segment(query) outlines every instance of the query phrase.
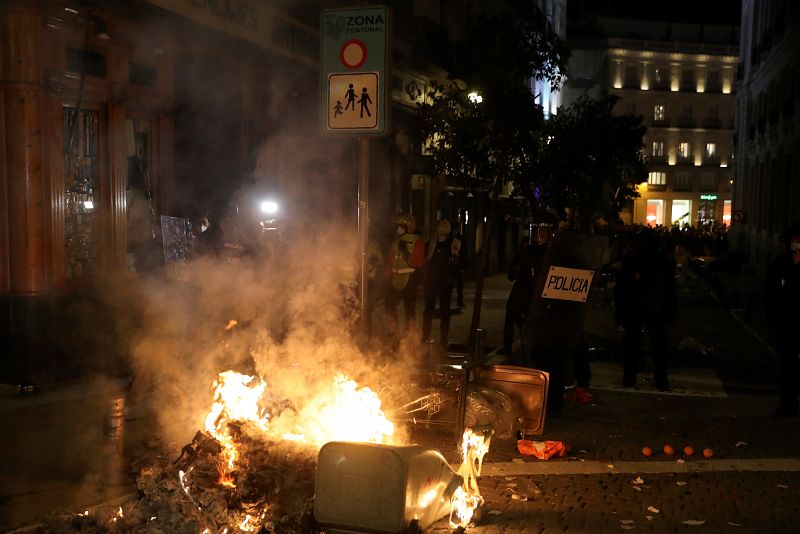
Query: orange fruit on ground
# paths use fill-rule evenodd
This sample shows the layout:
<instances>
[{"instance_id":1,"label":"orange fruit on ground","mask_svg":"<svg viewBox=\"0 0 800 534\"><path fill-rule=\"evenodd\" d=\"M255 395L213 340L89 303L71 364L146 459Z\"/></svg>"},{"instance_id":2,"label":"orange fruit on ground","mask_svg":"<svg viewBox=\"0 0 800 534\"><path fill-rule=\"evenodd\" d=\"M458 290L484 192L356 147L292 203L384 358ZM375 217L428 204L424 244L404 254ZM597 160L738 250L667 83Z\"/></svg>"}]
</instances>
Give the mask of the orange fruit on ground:
<instances>
[{"instance_id":1,"label":"orange fruit on ground","mask_svg":"<svg viewBox=\"0 0 800 534\"><path fill-rule=\"evenodd\" d=\"M710 458L714 455L714 451L711 448L707 448L703 450L703 456L706 458Z\"/></svg>"},{"instance_id":2,"label":"orange fruit on ground","mask_svg":"<svg viewBox=\"0 0 800 534\"><path fill-rule=\"evenodd\" d=\"M663 451L667 456L672 456L674 453L675 452L672 446L668 444L664 446Z\"/></svg>"},{"instance_id":3,"label":"orange fruit on ground","mask_svg":"<svg viewBox=\"0 0 800 534\"><path fill-rule=\"evenodd\" d=\"M646 446L642 448L642 453L645 457L649 457L653 454L653 450L650 447Z\"/></svg>"},{"instance_id":4,"label":"orange fruit on ground","mask_svg":"<svg viewBox=\"0 0 800 534\"><path fill-rule=\"evenodd\" d=\"M694 455L695 453L694 449L690 446L686 446L683 450L685 456L689 457Z\"/></svg>"}]
</instances>

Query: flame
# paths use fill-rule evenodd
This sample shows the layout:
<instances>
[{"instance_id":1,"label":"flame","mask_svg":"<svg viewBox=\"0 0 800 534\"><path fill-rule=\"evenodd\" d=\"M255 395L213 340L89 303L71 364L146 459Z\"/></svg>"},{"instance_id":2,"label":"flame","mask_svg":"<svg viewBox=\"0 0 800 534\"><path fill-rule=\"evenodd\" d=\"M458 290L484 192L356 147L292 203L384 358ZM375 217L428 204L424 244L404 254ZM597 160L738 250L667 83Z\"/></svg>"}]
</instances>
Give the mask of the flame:
<instances>
[{"instance_id":1,"label":"flame","mask_svg":"<svg viewBox=\"0 0 800 534\"><path fill-rule=\"evenodd\" d=\"M282 438L302 441L319 446L331 441L340 441L382 443L389 442L394 433L394 424L389 421L381 409L381 401L376 393L368 387L359 387L357 383L341 373L335 377L333 383L333 391L328 394L319 395L306 405L300 416L301 424L298 432L284 434Z\"/></svg>"},{"instance_id":2,"label":"flame","mask_svg":"<svg viewBox=\"0 0 800 534\"><path fill-rule=\"evenodd\" d=\"M477 507L482 505L484 501L480 493L477 481L481 471L483 458L489 449L490 438L482 434L477 434L467 427L462 438L462 452L463 456L462 463L458 470L458 474L463 477L463 484L456 489L451 499L450 527L455 528L466 528L469 524Z\"/></svg>"},{"instance_id":3,"label":"flame","mask_svg":"<svg viewBox=\"0 0 800 534\"><path fill-rule=\"evenodd\" d=\"M367 387L361 387L346 375L340 374L334 378L331 388L327 388L312 398L301 411L292 431L281 434L280 438L319 447L330 441L342 441L384 443L389 442L394 433L394 424L389 421L381 409L381 400L375 392ZM205 430L221 444L223 461L218 482L230 488L236 488L233 474L239 455L235 438L231 433L228 423L235 421L252 423L267 434L275 432L270 426L270 420L263 403L267 385L259 378L229 370L219 374L218 379L213 382L213 404L205 420Z\"/></svg>"},{"instance_id":4,"label":"flame","mask_svg":"<svg viewBox=\"0 0 800 534\"><path fill-rule=\"evenodd\" d=\"M227 465L227 470L233 470L238 455L234 439L229 430L227 423L233 421L248 421L254 423L263 430L267 430L268 417L260 406L260 400L266 388L266 384L262 380L229 370L220 374L212 386L214 390L214 401L205 422L206 431L219 441L223 449L222 453ZM220 475L220 482L234 488L233 479L223 471Z\"/></svg>"}]
</instances>

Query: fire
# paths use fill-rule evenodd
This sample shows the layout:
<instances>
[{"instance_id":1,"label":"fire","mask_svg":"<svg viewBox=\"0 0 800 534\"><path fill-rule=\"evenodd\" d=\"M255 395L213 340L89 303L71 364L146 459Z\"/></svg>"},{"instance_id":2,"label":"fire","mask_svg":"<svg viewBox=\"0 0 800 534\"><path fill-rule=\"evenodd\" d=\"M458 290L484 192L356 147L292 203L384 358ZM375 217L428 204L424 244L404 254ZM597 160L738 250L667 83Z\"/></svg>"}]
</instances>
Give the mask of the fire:
<instances>
[{"instance_id":1,"label":"fire","mask_svg":"<svg viewBox=\"0 0 800 534\"><path fill-rule=\"evenodd\" d=\"M479 490L477 480L480 475L483 459L489 448L491 438L481 434L476 434L469 428L464 431L462 439L462 463L457 473L463 477L463 484L455 491L451 500L450 527L455 528L466 528L469 524L475 511L484 501Z\"/></svg>"},{"instance_id":2,"label":"fire","mask_svg":"<svg viewBox=\"0 0 800 534\"><path fill-rule=\"evenodd\" d=\"M383 443L389 442L394 433L394 424L388 420L381 408L381 400L375 392L367 387L360 387L355 381L340 373L335 377L331 387L314 396L303 408L298 415L291 432L283 432L280 438L319 447L330 441L345 441ZM272 426L263 398L268 386L262 379L228 370L220 374L213 384L214 397L212 406L205 420L205 430L221 444L224 466L220 473L219 483L231 488L236 488L232 473L239 455L235 438L230 432L229 422L250 422L266 433L277 432Z\"/></svg>"},{"instance_id":3,"label":"fire","mask_svg":"<svg viewBox=\"0 0 800 534\"><path fill-rule=\"evenodd\" d=\"M229 370L220 374L218 379L213 383L214 393L214 402L205 422L206 431L219 441L223 448L223 455L227 462L227 469L232 471L237 457L237 451L233 436L230 433L227 423L234 421L246 421L254 423L263 430L267 430L268 417L259 402L266 389L266 384L259 379ZM233 481L225 473L221 473L221 482L233 486Z\"/></svg>"},{"instance_id":4,"label":"fire","mask_svg":"<svg viewBox=\"0 0 800 534\"><path fill-rule=\"evenodd\" d=\"M344 375L337 375L333 382L333 389L330 393L317 396L303 409L300 415L299 432L283 435L284 439L293 439L319 446L331 441L342 441L380 443L387 443L394 434L394 424L387 419L381 408L381 401L376 393L368 387L361 387L353 380Z\"/></svg>"}]
</instances>

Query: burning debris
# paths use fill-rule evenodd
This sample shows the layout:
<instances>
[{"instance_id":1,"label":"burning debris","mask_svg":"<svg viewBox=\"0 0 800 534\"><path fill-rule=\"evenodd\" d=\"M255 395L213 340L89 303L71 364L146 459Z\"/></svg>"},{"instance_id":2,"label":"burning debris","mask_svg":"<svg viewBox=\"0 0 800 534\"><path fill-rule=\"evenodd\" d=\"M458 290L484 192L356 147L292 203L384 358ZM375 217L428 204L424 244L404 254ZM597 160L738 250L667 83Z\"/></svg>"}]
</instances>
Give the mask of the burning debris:
<instances>
[{"instance_id":1,"label":"burning debris","mask_svg":"<svg viewBox=\"0 0 800 534\"><path fill-rule=\"evenodd\" d=\"M395 426L384 414L378 394L344 375L336 376L327 389L299 408L286 399L271 398L266 382L257 377L226 370L213 382L213 401L205 420L205 429L197 431L191 442L182 448L177 459L163 452L141 461L136 482L138 497L120 505L101 507L90 512L50 518L48 525L58 532L228 533L315 532L314 509L315 477L322 458L320 447L330 442L385 445L394 439ZM477 483L483 457L489 449L489 438L468 429L463 436L463 465L454 473L439 452L418 447L397 447L414 453L415 461L425 473L438 464L443 482L434 493L432 487L422 490L413 513L419 522L424 518L427 524L449 514L451 527L465 528L472 521L474 512L483 502ZM431 463L433 455L441 460ZM378 472L376 480L385 477Z\"/></svg>"}]
</instances>

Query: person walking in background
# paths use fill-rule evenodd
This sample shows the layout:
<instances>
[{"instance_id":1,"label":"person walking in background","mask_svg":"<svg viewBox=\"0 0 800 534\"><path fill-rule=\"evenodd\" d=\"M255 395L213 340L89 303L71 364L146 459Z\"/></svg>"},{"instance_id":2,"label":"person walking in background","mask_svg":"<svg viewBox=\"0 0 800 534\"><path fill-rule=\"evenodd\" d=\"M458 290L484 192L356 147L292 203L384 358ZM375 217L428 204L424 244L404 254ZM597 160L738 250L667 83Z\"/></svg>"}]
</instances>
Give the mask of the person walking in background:
<instances>
[{"instance_id":1,"label":"person walking in background","mask_svg":"<svg viewBox=\"0 0 800 534\"><path fill-rule=\"evenodd\" d=\"M395 218L395 229L396 235L391 244L387 253L384 274L387 281L385 296L385 308L390 329L396 332L397 328L397 303L403 302L406 330L412 328L415 324L417 280L417 271L424 266L425 258L425 248L423 240L415 232L416 228L413 216L401 214Z\"/></svg>"},{"instance_id":2,"label":"person walking in background","mask_svg":"<svg viewBox=\"0 0 800 534\"><path fill-rule=\"evenodd\" d=\"M452 235L450 222L446 220L440 220L437 224L436 235L429 240L426 258L424 289L424 298L425 306L423 314L423 324L422 335L423 341L429 340L435 306L438 299L440 312L440 334L439 345L444 352L447 348L451 313L450 306L453 288L455 284L459 263L459 255L462 243Z\"/></svg>"},{"instance_id":3,"label":"person walking in background","mask_svg":"<svg viewBox=\"0 0 800 534\"><path fill-rule=\"evenodd\" d=\"M783 418L799 416L798 395L798 384L800 368L800 336L797 331L800 326L800 224L794 224L783 233L786 250L771 263L766 282L765 300L767 316L770 333L779 354L779 406L773 415Z\"/></svg>"},{"instance_id":4,"label":"person walking in background","mask_svg":"<svg viewBox=\"0 0 800 534\"><path fill-rule=\"evenodd\" d=\"M640 354L639 350L643 327L649 332L650 345L654 358L654 385L660 391L669 391L668 370L670 348L666 324L674 319L677 309L677 292L675 280L675 262L654 230L645 229L636 237L632 249L623 257L616 289L617 318L625 330L623 336L623 387L636 388Z\"/></svg>"}]
</instances>

